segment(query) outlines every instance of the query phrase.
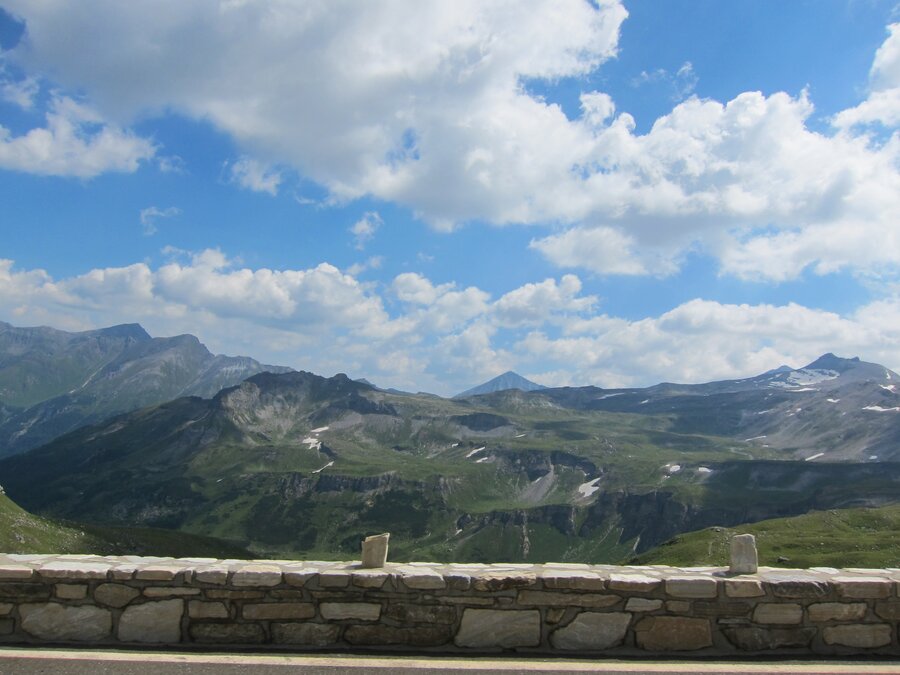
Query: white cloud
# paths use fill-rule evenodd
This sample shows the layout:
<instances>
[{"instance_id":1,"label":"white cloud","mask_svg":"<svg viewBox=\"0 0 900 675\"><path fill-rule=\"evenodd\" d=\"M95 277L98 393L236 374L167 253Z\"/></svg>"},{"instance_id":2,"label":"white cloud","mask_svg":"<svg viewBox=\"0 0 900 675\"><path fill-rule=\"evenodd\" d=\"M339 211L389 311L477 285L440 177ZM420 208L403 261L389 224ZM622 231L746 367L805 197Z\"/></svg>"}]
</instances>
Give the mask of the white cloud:
<instances>
[{"instance_id":1,"label":"white cloud","mask_svg":"<svg viewBox=\"0 0 900 675\"><path fill-rule=\"evenodd\" d=\"M366 261L359 263L355 263L347 268L346 273L351 276L357 276L367 271L381 269L384 262L384 256L371 256Z\"/></svg>"},{"instance_id":2,"label":"white cloud","mask_svg":"<svg viewBox=\"0 0 900 675\"><path fill-rule=\"evenodd\" d=\"M181 210L177 207L169 207L161 209L155 206L151 206L140 211L140 221L143 228L143 232L145 236L151 236L157 232L156 221L161 218L169 218L180 214Z\"/></svg>"},{"instance_id":3,"label":"white cloud","mask_svg":"<svg viewBox=\"0 0 900 675\"><path fill-rule=\"evenodd\" d=\"M3 65L0 62L0 98L16 105L25 110L31 110L34 106L35 100L40 90L40 86L38 80L33 77L26 77L18 80L10 78L6 75Z\"/></svg>"},{"instance_id":4,"label":"white cloud","mask_svg":"<svg viewBox=\"0 0 900 675\"><path fill-rule=\"evenodd\" d=\"M628 13L618 1L546 0L524 3L511 0L360 4L345 0L301 6L288 1L170 3L163 12L155 5L96 0L73 3L7 0L7 6L27 23L25 37L8 57L26 71L53 75L65 86L87 93L105 116L122 124L166 110L209 122L230 136L245 155L230 167L235 182L250 189L276 194L288 167L326 187L330 204L367 195L404 205L435 227L448 230L465 221L553 224L561 231L533 243L553 262L609 274L665 274L677 268L686 251L699 248L721 259L723 272L773 280L838 268L868 271L872 253L879 265L894 252L881 254L877 244L855 246L852 256L838 245L797 246L798 254L776 270L761 253L792 237L811 242L821 232L858 232L859 241L875 242L897 222L900 206L899 141L879 143L854 125L873 120L896 125L900 31L894 23L872 63L870 98L838 116L834 135L815 132L806 124L814 108L806 94L744 92L726 103L688 97L643 134L635 133L634 119L602 91L581 94L582 115L572 120L553 102L529 95L523 81L589 75L616 53L620 28ZM675 86L678 100L690 94L697 80L692 64L686 61L675 73L663 73ZM582 245L600 256L585 256Z\"/></svg>"},{"instance_id":5,"label":"white cloud","mask_svg":"<svg viewBox=\"0 0 900 675\"><path fill-rule=\"evenodd\" d=\"M350 228L350 232L354 235L355 241L355 246L357 250L363 250L365 246L374 236L378 228L383 225L383 221L377 212L367 212Z\"/></svg>"},{"instance_id":6,"label":"white cloud","mask_svg":"<svg viewBox=\"0 0 900 675\"><path fill-rule=\"evenodd\" d=\"M231 181L243 188L258 192L264 192L275 196L283 179L282 173L263 162L244 156L227 166Z\"/></svg>"},{"instance_id":7,"label":"white cloud","mask_svg":"<svg viewBox=\"0 0 900 675\"><path fill-rule=\"evenodd\" d=\"M632 86L638 87L650 84L662 84L671 90L670 98L674 101L682 101L694 92L699 80L690 61L686 61L673 73L663 68L659 68L650 72L642 71L637 78L632 79Z\"/></svg>"},{"instance_id":8,"label":"white cloud","mask_svg":"<svg viewBox=\"0 0 900 675\"><path fill-rule=\"evenodd\" d=\"M867 99L855 107L842 111L835 116L834 121L835 126L846 129L854 126L878 122L889 127L900 127L900 23L895 23L888 26L889 36L876 52L870 72L870 83L872 90Z\"/></svg>"},{"instance_id":9,"label":"white cloud","mask_svg":"<svg viewBox=\"0 0 900 675\"><path fill-rule=\"evenodd\" d=\"M576 275L569 274L562 277L558 284L553 278L539 283L528 283L502 296L492 305L492 314L498 324L505 327L516 327L540 325L551 319L566 315L576 315L590 311L598 300L592 296L578 296L583 287L580 280Z\"/></svg>"},{"instance_id":10,"label":"white cloud","mask_svg":"<svg viewBox=\"0 0 900 675\"><path fill-rule=\"evenodd\" d=\"M676 265L664 255L654 255L649 248L638 249L634 238L615 228L603 226L594 227L577 227L540 239L532 240L529 246L539 251L551 262L561 267L582 268L606 275L641 275L650 274L665 275L676 271Z\"/></svg>"},{"instance_id":11,"label":"white cloud","mask_svg":"<svg viewBox=\"0 0 900 675\"><path fill-rule=\"evenodd\" d=\"M251 269L240 265L213 248L184 258L184 252L170 251L180 259L155 268L145 263L93 270L58 280L41 270L17 270L10 260L0 260L0 319L19 325L42 324L77 330L139 320L154 335L196 334L217 352L248 354L262 360L323 373L349 372L387 386L451 395L506 369L533 374L542 384L649 385L663 380L694 382L753 375L782 364L801 366L827 351L876 361L900 369L900 297L887 297L845 316L798 305L735 305L697 299L657 316L634 320L597 313L595 298L581 295L581 281L573 275L515 288L493 300L484 290L435 283L417 274L399 275L389 290L366 284L326 263L304 270Z\"/></svg>"},{"instance_id":12,"label":"white cloud","mask_svg":"<svg viewBox=\"0 0 900 675\"><path fill-rule=\"evenodd\" d=\"M531 332L513 348L513 354L529 363L540 364L554 375L554 381L560 384L594 384L606 386L643 386L662 381L699 382L755 375L782 364L800 367L829 350L845 356L857 355L895 368L900 362L900 352L892 342L900 337L899 325L878 317L883 312L900 315L900 302L893 300L847 317L790 303L782 306L725 304L697 299L683 304L657 317L631 321L606 316L575 325L569 334L555 338L542 331Z\"/></svg>"},{"instance_id":13,"label":"white cloud","mask_svg":"<svg viewBox=\"0 0 900 675\"><path fill-rule=\"evenodd\" d=\"M108 171L134 173L142 162L152 158L156 150L154 143L107 123L91 108L68 97L55 96L46 115L46 127L33 129L20 136L13 137L9 130L0 125L0 168L43 175L91 178Z\"/></svg>"}]
</instances>

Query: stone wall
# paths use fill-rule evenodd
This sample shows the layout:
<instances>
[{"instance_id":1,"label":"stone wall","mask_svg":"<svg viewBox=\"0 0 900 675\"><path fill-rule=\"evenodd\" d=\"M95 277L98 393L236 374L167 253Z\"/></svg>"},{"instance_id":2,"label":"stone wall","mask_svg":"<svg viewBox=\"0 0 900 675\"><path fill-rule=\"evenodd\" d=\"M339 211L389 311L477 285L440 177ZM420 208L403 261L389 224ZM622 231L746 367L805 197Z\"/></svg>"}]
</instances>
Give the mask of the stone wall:
<instances>
[{"instance_id":1,"label":"stone wall","mask_svg":"<svg viewBox=\"0 0 900 675\"><path fill-rule=\"evenodd\" d=\"M0 641L10 644L159 645L345 650L380 648L421 652L470 653L509 650L526 653L626 656L673 653L701 655L793 654L798 655L900 654L898 639L900 569L876 570L815 568L807 570L760 569L756 574L735 576L720 568L623 567L564 564L527 565L390 564L380 569L362 569L354 563L73 556L0 555Z\"/></svg>"}]
</instances>

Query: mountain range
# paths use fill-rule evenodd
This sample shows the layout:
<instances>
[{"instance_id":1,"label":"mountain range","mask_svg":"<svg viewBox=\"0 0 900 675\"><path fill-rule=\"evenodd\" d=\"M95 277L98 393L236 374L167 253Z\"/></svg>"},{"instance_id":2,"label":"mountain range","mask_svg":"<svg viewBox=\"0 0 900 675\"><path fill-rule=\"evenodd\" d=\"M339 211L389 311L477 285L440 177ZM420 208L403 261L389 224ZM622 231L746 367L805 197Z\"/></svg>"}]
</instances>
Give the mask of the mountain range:
<instances>
[{"instance_id":1,"label":"mountain range","mask_svg":"<svg viewBox=\"0 0 900 675\"><path fill-rule=\"evenodd\" d=\"M0 480L17 503L39 514L112 526L163 527L227 540L261 555L339 557L356 554L361 537L384 530L392 532L392 551L401 558L472 561L525 560L615 561L647 550L680 533L712 526L729 526L823 509L882 505L900 501L900 376L882 366L828 354L800 369L780 368L752 378L687 385L665 383L646 388L562 387L526 391L510 388L451 399L383 390L342 375L326 378L307 372L259 372L208 397L184 396L120 414L65 433L43 446L0 460Z\"/></svg>"},{"instance_id":2,"label":"mountain range","mask_svg":"<svg viewBox=\"0 0 900 675\"><path fill-rule=\"evenodd\" d=\"M260 371L289 372L289 368L261 364L252 358L213 355L192 334L165 338L153 338L138 324L129 324L91 331L73 333L47 328L19 328L0 322L0 456L18 453L43 444L68 431L106 419L116 414L186 396L211 397L222 388L233 385Z\"/></svg>"}]
</instances>

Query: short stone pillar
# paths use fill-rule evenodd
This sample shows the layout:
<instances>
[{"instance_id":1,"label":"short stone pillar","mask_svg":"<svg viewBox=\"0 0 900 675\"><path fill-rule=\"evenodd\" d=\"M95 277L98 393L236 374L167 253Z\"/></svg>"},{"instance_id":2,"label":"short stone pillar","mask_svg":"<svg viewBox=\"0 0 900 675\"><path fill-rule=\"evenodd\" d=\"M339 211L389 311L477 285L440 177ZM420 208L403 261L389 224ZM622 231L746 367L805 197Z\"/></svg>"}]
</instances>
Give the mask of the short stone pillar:
<instances>
[{"instance_id":1,"label":"short stone pillar","mask_svg":"<svg viewBox=\"0 0 900 675\"><path fill-rule=\"evenodd\" d=\"M754 535L748 534L735 535L731 540L730 572L736 574L752 574L757 572L758 568L758 556L755 539Z\"/></svg>"},{"instance_id":2,"label":"short stone pillar","mask_svg":"<svg viewBox=\"0 0 900 675\"><path fill-rule=\"evenodd\" d=\"M379 568L385 565L388 553L389 533L369 536L362 543L362 559L361 566L364 568Z\"/></svg>"}]
</instances>

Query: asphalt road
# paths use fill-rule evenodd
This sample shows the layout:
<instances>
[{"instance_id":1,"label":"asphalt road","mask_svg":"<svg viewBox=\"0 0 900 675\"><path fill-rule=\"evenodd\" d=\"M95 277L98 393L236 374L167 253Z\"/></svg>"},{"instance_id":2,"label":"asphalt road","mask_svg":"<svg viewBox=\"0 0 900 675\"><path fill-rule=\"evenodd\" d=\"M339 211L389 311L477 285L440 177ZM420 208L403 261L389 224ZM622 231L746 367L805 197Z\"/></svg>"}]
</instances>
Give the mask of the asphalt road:
<instances>
[{"instance_id":1,"label":"asphalt road","mask_svg":"<svg viewBox=\"0 0 900 675\"><path fill-rule=\"evenodd\" d=\"M283 675L299 673L305 675L358 675L367 674L413 675L443 673L454 675L482 674L491 675L540 675L554 673L601 673L605 675L764 675L900 675L900 661L754 661L742 662L678 661L600 661L527 658L447 658L323 655L217 654L142 652L87 650L0 648L0 674L9 675L232 675L251 672L255 675Z\"/></svg>"}]
</instances>

